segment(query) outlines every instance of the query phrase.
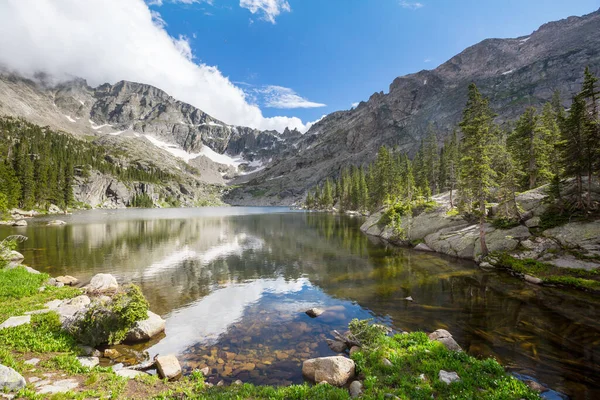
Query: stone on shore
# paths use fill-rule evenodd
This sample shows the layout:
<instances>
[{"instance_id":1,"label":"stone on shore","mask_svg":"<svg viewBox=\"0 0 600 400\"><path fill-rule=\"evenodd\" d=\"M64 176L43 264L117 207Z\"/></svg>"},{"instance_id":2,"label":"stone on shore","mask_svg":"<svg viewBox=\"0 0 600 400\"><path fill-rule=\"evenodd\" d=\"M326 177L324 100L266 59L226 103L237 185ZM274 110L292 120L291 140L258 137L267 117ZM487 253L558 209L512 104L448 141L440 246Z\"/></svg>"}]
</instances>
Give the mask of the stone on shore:
<instances>
[{"instance_id":1,"label":"stone on shore","mask_svg":"<svg viewBox=\"0 0 600 400\"><path fill-rule=\"evenodd\" d=\"M359 381L354 381L350 384L349 388L349 392L351 397L353 398L357 398L361 396L363 392L363 386L361 382Z\"/></svg>"},{"instance_id":2,"label":"stone on shore","mask_svg":"<svg viewBox=\"0 0 600 400\"><path fill-rule=\"evenodd\" d=\"M430 340L437 341L443 344L448 350L455 351L462 351L462 349L447 330L439 329L428 335Z\"/></svg>"},{"instance_id":3,"label":"stone on shore","mask_svg":"<svg viewBox=\"0 0 600 400\"><path fill-rule=\"evenodd\" d=\"M96 367L99 363L99 358L97 357L77 357L77 358L79 362L83 367L92 368Z\"/></svg>"},{"instance_id":4,"label":"stone on shore","mask_svg":"<svg viewBox=\"0 0 600 400\"><path fill-rule=\"evenodd\" d=\"M319 316L324 313L324 310L323 310L319 308L312 308L308 310L307 309L306 313L309 317L314 318L318 317Z\"/></svg>"},{"instance_id":5,"label":"stone on shore","mask_svg":"<svg viewBox=\"0 0 600 400\"><path fill-rule=\"evenodd\" d=\"M353 360L340 356L335 356L331 357L324 357L311 359L304 361L302 368L303 375L308 379L317 383L326 382L332 385L340 387L345 385L350 379L354 377L355 371L355 364Z\"/></svg>"},{"instance_id":6,"label":"stone on shore","mask_svg":"<svg viewBox=\"0 0 600 400\"><path fill-rule=\"evenodd\" d=\"M55 278L57 282L62 283L65 285L69 286L73 286L79 283L79 281L77 278L67 275L65 276L60 276L56 278Z\"/></svg>"},{"instance_id":7,"label":"stone on shore","mask_svg":"<svg viewBox=\"0 0 600 400\"><path fill-rule=\"evenodd\" d=\"M78 382L74 379L63 379L65 380L60 380L52 383L48 385L40 386L37 392L39 394L48 394L65 393L71 390L75 389L79 386Z\"/></svg>"},{"instance_id":8,"label":"stone on shore","mask_svg":"<svg viewBox=\"0 0 600 400\"><path fill-rule=\"evenodd\" d=\"M12 368L0 364L0 392L5 390L10 391L18 391L26 386L26 382L23 376L22 376Z\"/></svg>"},{"instance_id":9,"label":"stone on shore","mask_svg":"<svg viewBox=\"0 0 600 400\"><path fill-rule=\"evenodd\" d=\"M27 315L23 316L15 316L11 317L6 320L1 324L0 325L0 330L8 328L16 327L21 325L28 324L31 322L31 317L30 315Z\"/></svg>"},{"instance_id":10,"label":"stone on shore","mask_svg":"<svg viewBox=\"0 0 600 400\"><path fill-rule=\"evenodd\" d=\"M454 382L460 381L460 378L456 372L449 372L444 370L440 370L439 375L439 380L447 384L448 385Z\"/></svg>"},{"instance_id":11,"label":"stone on shore","mask_svg":"<svg viewBox=\"0 0 600 400\"><path fill-rule=\"evenodd\" d=\"M20 219L13 222L12 226L17 227L23 227L28 225L26 220L24 219Z\"/></svg>"},{"instance_id":12,"label":"stone on shore","mask_svg":"<svg viewBox=\"0 0 600 400\"><path fill-rule=\"evenodd\" d=\"M143 376L148 374L141 371L134 370L130 369L125 369L125 368L119 370L115 372L116 375L122 377L129 379L133 379L139 376Z\"/></svg>"},{"instance_id":13,"label":"stone on shore","mask_svg":"<svg viewBox=\"0 0 600 400\"><path fill-rule=\"evenodd\" d=\"M20 253L14 250L9 251L6 258L6 261L12 262L16 262L24 260L24 256Z\"/></svg>"},{"instance_id":14,"label":"stone on shore","mask_svg":"<svg viewBox=\"0 0 600 400\"><path fill-rule=\"evenodd\" d=\"M118 284L116 279L113 275L109 274L96 274L91 280L89 284L86 286L87 290L96 293L113 292L118 289Z\"/></svg>"},{"instance_id":15,"label":"stone on shore","mask_svg":"<svg viewBox=\"0 0 600 400\"><path fill-rule=\"evenodd\" d=\"M163 379L167 379L172 380L176 379L181 376L182 371L181 367L177 358L173 355L169 355L165 356L160 356L156 358L156 363L159 374Z\"/></svg>"},{"instance_id":16,"label":"stone on shore","mask_svg":"<svg viewBox=\"0 0 600 400\"><path fill-rule=\"evenodd\" d=\"M159 334L165 330L166 321L156 314L148 310L148 318L145 320L136 322L134 326L128 333L126 337L125 342L138 342L145 341L149 340Z\"/></svg>"}]
</instances>

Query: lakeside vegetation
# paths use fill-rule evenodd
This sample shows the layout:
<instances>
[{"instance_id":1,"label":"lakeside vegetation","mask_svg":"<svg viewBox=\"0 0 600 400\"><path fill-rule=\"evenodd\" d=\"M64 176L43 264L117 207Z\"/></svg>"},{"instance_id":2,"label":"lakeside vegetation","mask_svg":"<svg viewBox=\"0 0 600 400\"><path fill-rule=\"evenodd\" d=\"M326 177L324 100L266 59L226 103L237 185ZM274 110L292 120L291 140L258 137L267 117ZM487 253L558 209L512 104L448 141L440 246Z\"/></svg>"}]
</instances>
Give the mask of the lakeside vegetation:
<instances>
[{"instance_id":1,"label":"lakeside vegetation","mask_svg":"<svg viewBox=\"0 0 600 400\"><path fill-rule=\"evenodd\" d=\"M554 204L542 221L548 227L570 220L577 215L586 220L599 212L592 198L591 181L600 174L600 90L597 79L588 68L585 72L581 91L575 95L568 111L562 106L557 92L541 111L528 107L518 121L500 126L494 122L495 113L490 109L488 99L483 96L474 84L470 84L468 98L462 120L449 138L441 144L433 126L412 160L406 153L382 146L373 164L342 170L338 179L329 179L309 192L305 202L306 208L328 210L337 207L339 211L354 210L362 212L372 212L384 206L388 207L387 222L398 225L398 218L411 212L415 208L428 206L432 195L450 191L450 208L469 220L479 220L482 254L487 255L484 224L487 220L489 203L500 203L495 223L507 227L518 225L522 215L515 199L518 192L549 184L549 197ZM563 198L559 184L569 177L575 177L576 186L574 198ZM585 188L583 177L588 177Z\"/></svg>"}]
</instances>

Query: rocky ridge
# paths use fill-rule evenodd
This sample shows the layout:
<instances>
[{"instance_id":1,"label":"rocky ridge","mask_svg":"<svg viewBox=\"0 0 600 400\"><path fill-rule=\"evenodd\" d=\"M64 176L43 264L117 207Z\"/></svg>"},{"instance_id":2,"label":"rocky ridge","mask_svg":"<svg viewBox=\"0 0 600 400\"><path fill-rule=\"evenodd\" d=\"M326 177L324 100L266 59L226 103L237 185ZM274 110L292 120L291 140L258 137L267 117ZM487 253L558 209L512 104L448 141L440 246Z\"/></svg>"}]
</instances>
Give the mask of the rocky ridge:
<instances>
[{"instance_id":1,"label":"rocky ridge","mask_svg":"<svg viewBox=\"0 0 600 400\"><path fill-rule=\"evenodd\" d=\"M589 65L595 74L600 73L600 10L580 17L572 17L543 25L529 36L507 39L487 39L470 47L433 70L425 70L396 78L391 84L387 93L376 93L353 109L331 113L313 126L294 147L264 170L253 175L246 186L231 192L226 201L234 204L293 204L304 198L308 189L324 182L325 178L338 176L342 168L352 165L364 165L372 161L382 145L396 148L411 155L416 152L430 125L442 139L453 131L460 119L466 102L468 85L474 81L482 93L489 97L491 107L498 115L497 122L502 123L513 120L529 106L539 106L550 100L554 90L559 90L564 106L570 104L572 95L580 90L584 68Z\"/></svg>"}]
</instances>

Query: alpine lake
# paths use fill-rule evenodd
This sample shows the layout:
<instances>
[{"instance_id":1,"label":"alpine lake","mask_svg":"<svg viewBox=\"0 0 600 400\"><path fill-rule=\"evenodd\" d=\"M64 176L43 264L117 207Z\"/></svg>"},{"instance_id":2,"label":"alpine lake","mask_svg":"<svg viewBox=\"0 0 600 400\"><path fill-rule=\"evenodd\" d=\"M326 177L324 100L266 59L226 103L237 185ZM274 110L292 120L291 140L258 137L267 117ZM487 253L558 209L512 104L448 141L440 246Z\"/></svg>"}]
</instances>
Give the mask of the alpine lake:
<instances>
[{"instance_id":1,"label":"alpine lake","mask_svg":"<svg viewBox=\"0 0 600 400\"><path fill-rule=\"evenodd\" d=\"M484 271L471 262L392 246L359 231L363 218L323 213L298 212L278 207L225 207L219 208L96 210L77 212L72 215L34 218L23 228L0 227L0 237L20 233L30 238L19 246L27 265L53 276L73 275L85 283L96 273L112 273L122 283L137 283L150 303L150 309L167 320L166 334L150 343L131 347L117 346L125 361L175 353L186 373L209 366L211 382L240 380L260 384L283 385L302 382L301 363L308 358L333 355L326 342L333 330L344 332L352 318L371 319L399 331L447 329L467 353L479 357L495 357L512 373L529 376L575 399L600 398L600 300L590 293L531 285L502 271ZM313 306L327 311L314 320L304 313ZM59 218L67 222L67 226L45 226L49 220Z\"/></svg>"}]
</instances>

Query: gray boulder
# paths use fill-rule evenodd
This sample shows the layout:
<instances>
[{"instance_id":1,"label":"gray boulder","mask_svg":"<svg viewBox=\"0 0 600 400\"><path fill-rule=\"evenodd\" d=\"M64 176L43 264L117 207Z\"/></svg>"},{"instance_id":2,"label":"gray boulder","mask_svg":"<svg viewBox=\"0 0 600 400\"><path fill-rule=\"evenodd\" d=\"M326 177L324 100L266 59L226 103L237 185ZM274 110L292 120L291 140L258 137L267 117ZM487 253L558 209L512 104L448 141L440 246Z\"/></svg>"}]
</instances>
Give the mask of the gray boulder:
<instances>
[{"instance_id":1,"label":"gray boulder","mask_svg":"<svg viewBox=\"0 0 600 400\"><path fill-rule=\"evenodd\" d=\"M355 364L353 360L340 356L335 356L331 357L324 357L311 359L304 361L302 368L303 375L308 379L317 383L326 382L332 385L341 387L345 385L350 379L354 377L355 371Z\"/></svg>"},{"instance_id":2,"label":"gray boulder","mask_svg":"<svg viewBox=\"0 0 600 400\"><path fill-rule=\"evenodd\" d=\"M440 370L439 375L439 380L447 384L448 385L454 382L460 381L460 378L456 372L449 372L444 370Z\"/></svg>"},{"instance_id":3,"label":"gray boulder","mask_svg":"<svg viewBox=\"0 0 600 400\"><path fill-rule=\"evenodd\" d=\"M430 340L437 341L443 344L448 350L455 351L462 351L462 349L447 330L439 329L428 335Z\"/></svg>"},{"instance_id":4,"label":"gray boulder","mask_svg":"<svg viewBox=\"0 0 600 400\"><path fill-rule=\"evenodd\" d=\"M24 219L20 219L13 222L12 226L19 227L23 227L28 225L26 220Z\"/></svg>"},{"instance_id":5,"label":"gray boulder","mask_svg":"<svg viewBox=\"0 0 600 400\"><path fill-rule=\"evenodd\" d=\"M118 290L118 284L116 279L113 275L109 274L96 274L91 280L87 287L86 286L87 290L92 292L99 293L110 292Z\"/></svg>"},{"instance_id":6,"label":"gray boulder","mask_svg":"<svg viewBox=\"0 0 600 400\"><path fill-rule=\"evenodd\" d=\"M0 390L17 391L25 387L26 386L26 382L23 376L22 376L12 368L0 364Z\"/></svg>"},{"instance_id":7,"label":"gray boulder","mask_svg":"<svg viewBox=\"0 0 600 400\"><path fill-rule=\"evenodd\" d=\"M357 398L361 396L363 392L363 386L361 382L359 381L354 381L350 384L349 388L349 392L351 397L353 398Z\"/></svg>"},{"instance_id":8,"label":"gray boulder","mask_svg":"<svg viewBox=\"0 0 600 400\"><path fill-rule=\"evenodd\" d=\"M159 334L165 330L166 321L156 314L148 310L148 318L145 320L136 322L135 326L129 331L126 337L125 342L138 342L145 341L149 340Z\"/></svg>"}]
</instances>

